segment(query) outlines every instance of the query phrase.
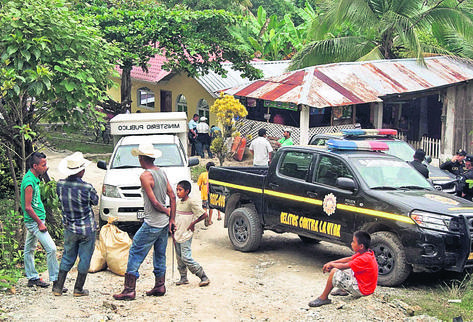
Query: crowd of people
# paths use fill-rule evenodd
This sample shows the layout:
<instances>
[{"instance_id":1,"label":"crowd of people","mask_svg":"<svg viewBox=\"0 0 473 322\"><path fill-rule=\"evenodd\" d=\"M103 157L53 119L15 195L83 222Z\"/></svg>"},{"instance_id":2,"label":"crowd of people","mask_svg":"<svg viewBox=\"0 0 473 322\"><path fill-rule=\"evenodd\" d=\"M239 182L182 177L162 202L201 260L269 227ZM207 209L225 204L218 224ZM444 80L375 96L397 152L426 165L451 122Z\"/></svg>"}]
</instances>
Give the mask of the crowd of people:
<instances>
[{"instance_id":1,"label":"crowd of people","mask_svg":"<svg viewBox=\"0 0 473 322\"><path fill-rule=\"evenodd\" d=\"M188 284L187 270L200 278L199 286L209 285L210 281L203 268L192 256L192 241L195 225L201 221L205 221L206 226L211 225L212 210L208 203L208 173L214 162L208 162L197 183L201 192L201 203L188 197L193 187L189 181L180 181L174 192L164 171L153 163L162 153L149 143L143 143L131 151L132 155L138 158L140 165L144 170L140 177L144 206L144 221L134 237L129 253L123 291L112 296L117 300L133 300L136 296L136 283L139 276L139 269L152 247L155 284L152 289L146 292L146 296L163 296L166 292L165 282L167 242L170 234L177 256L177 264L180 278L176 285ZM39 240L47 254L49 281L53 283L52 292L56 297L68 292L64 286L67 275L74 265L78 257L77 276L73 291L73 297L86 296L90 293L84 287L94 249L97 227L92 206L98 204L98 194L92 185L82 180L86 168L90 163L80 152L76 152L60 161L59 170L66 178L57 182L57 193L62 210L64 229L64 250L60 265L57 261L55 244L48 232L45 221L46 215L39 188L40 177L48 170L46 155L35 151L30 158L30 166L21 183L21 203L27 232L24 253L25 271L29 286L48 287L49 283L42 280L35 268L34 254ZM376 287L378 269L374 254L370 247L370 235L362 230L354 234L351 246L355 254L323 265L323 272L330 273L325 288L321 295L309 303L310 308L332 303L328 296L342 296L350 294L356 297L372 294ZM450 172L459 178L458 195L469 200L473 198L473 168L473 156L460 149L452 159L440 165L440 168ZM189 140L194 139L196 153L202 156L204 148L210 144L210 130L205 117L194 116L189 125ZM259 129L258 136L250 145L254 166L268 166L273 150L266 136L266 129ZM425 153L422 149L417 149L410 164L425 177L429 178L429 171L424 163ZM281 139L277 143L277 147L292 145L291 129L285 128ZM166 203L167 197L170 202L167 208ZM218 221L222 217L218 211Z\"/></svg>"},{"instance_id":2,"label":"crowd of people","mask_svg":"<svg viewBox=\"0 0 473 322\"><path fill-rule=\"evenodd\" d=\"M45 220L46 216L45 208L40 195L40 177L48 171L46 154L35 151L30 158L28 171L23 178L21 188L21 203L26 231L24 259L28 287L38 286L44 288L51 285L40 278L36 270L34 257L38 241L46 251L49 277L49 281L53 283L52 292L57 297L69 291L64 286L67 275L79 257L77 268L78 272L73 292L73 297L86 296L90 294L84 287L95 245L97 226L92 206L98 204L99 197L93 186L82 180L86 168L91 162L85 159L81 152L76 152L60 161L59 170L67 177L57 182L57 193L60 203L64 228L64 250L60 266L57 260L55 243L48 232ZM200 278L199 286L207 286L210 281L203 269L192 257L191 246L195 225L208 217L207 210L201 206L208 206L204 199L201 204L189 198L191 183L185 180L179 182L174 193L164 171L153 163L160 156L161 151L154 148L151 143L143 143L131 151L132 156L137 157L144 171L140 177L144 206L144 221L134 237L129 252L123 291L112 296L117 300L133 300L136 295L136 282L139 277L139 268L153 246L153 272L155 276L155 286L145 294L149 296L163 296L166 292L165 282L166 266L166 251L169 235L171 235L177 256L177 263L181 278L175 285L188 284L187 270ZM170 201L169 208L165 205L167 197ZM201 186L209 184L203 178Z\"/></svg>"}]
</instances>

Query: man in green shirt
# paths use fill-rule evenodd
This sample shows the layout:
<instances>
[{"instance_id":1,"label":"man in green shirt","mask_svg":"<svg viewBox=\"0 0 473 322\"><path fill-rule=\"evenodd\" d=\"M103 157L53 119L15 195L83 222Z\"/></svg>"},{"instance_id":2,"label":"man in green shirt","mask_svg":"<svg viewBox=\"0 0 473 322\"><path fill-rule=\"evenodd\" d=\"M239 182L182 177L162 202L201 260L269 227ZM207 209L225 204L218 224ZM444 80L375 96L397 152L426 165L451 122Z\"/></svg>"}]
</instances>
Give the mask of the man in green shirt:
<instances>
[{"instance_id":1,"label":"man in green shirt","mask_svg":"<svg viewBox=\"0 0 473 322\"><path fill-rule=\"evenodd\" d=\"M56 245L48 232L45 224L46 214L44 206L41 200L39 185L40 181L39 177L48 171L46 157L45 153L35 152L30 156L30 168L23 178L21 185L21 204L24 217L24 221L27 231L24 252L24 259L26 276L28 280L28 287L36 286L48 288L49 284L40 279L35 267L34 255L38 240L41 244L47 253L47 259L49 278L50 282L56 282L59 268L56 256Z\"/></svg>"},{"instance_id":2,"label":"man in green shirt","mask_svg":"<svg viewBox=\"0 0 473 322\"><path fill-rule=\"evenodd\" d=\"M285 128L284 131L283 136L277 143L278 147L285 146L294 145L294 144L290 136L291 136L291 129L287 128Z\"/></svg>"}]
</instances>

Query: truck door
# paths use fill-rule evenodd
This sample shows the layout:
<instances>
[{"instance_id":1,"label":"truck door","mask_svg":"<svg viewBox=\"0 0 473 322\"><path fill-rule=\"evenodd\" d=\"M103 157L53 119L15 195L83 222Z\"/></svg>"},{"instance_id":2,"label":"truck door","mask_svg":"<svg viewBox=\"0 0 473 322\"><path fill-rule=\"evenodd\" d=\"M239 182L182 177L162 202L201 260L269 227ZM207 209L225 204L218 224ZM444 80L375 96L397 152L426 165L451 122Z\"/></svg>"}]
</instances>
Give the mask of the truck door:
<instances>
[{"instance_id":1,"label":"truck door","mask_svg":"<svg viewBox=\"0 0 473 322\"><path fill-rule=\"evenodd\" d=\"M345 243L350 241L352 237L354 224L354 215L337 208L337 202L348 200L354 203L353 193L334 187L337 177L353 177L351 172L341 159L336 158L321 154L312 152L289 151L282 155L275 172L268 179L267 187L264 194L268 212L266 223L274 227L274 230L290 231L306 237L336 241Z\"/></svg>"},{"instance_id":2,"label":"truck door","mask_svg":"<svg viewBox=\"0 0 473 322\"><path fill-rule=\"evenodd\" d=\"M264 201L266 206L265 225L278 230L278 226L283 231L299 232L297 220L295 216L303 216L309 207L304 202L304 198L308 198L305 192L313 185L308 182L314 161L315 156L313 152L297 150L286 150L280 157L274 171L269 171L264 194Z\"/></svg>"},{"instance_id":3,"label":"truck door","mask_svg":"<svg viewBox=\"0 0 473 322\"><path fill-rule=\"evenodd\" d=\"M355 180L355 176L347 164L345 160L331 155L321 154L318 159L318 163L313 172L311 180L313 184L310 191L306 193L313 194L320 203L313 212L313 217L319 221L319 234L327 234L331 238L335 237L346 243L350 243L354 231L356 214L348 210L351 207L343 207L343 205L354 206L357 202L357 196L353 191L342 189L336 186L337 179L341 177ZM332 233L322 226L328 226L334 225L334 231L337 233Z\"/></svg>"}]
</instances>

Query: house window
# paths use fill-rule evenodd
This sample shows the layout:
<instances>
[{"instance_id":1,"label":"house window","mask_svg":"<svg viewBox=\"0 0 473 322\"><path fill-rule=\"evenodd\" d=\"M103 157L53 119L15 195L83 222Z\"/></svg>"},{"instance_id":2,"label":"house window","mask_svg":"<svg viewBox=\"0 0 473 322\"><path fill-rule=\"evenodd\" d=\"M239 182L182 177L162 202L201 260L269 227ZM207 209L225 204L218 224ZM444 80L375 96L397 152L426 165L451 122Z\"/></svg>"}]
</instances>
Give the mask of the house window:
<instances>
[{"instance_id":1,"label":"house window","mask_svg":"<svg viewBox=\"0 0 473 322\"><path fill-rule=\"evenodd\" d=\"M206 100L204 99L200 99L197 108L197 113L199 116L200 117L205 116L208 120L209 118L209 106Z\"/></svg>"},{"instance_id":2,"label":"house window","mask_svg":"<svg viewBox=\"0 0 473 322\"><path fill-rule=\"evenodd\" d=\"M176 102L177 108L177 112L186 112L187 114L187 102L186 98L183 94L179 94L177 98L177 104Z\"/></svg>"},{"instance_id":3,"label":"house window","mask_svg":"<svg viewBox=\"0 0 473 322\"><path fill-rule=\"evenodd\" d=\"M138 89L138 100L137 98L138 103L138 107L142 108L153 109L155 108L155 96L153 92L148 88L147 87L143 87Z\"/></svg>"}]
</instances>

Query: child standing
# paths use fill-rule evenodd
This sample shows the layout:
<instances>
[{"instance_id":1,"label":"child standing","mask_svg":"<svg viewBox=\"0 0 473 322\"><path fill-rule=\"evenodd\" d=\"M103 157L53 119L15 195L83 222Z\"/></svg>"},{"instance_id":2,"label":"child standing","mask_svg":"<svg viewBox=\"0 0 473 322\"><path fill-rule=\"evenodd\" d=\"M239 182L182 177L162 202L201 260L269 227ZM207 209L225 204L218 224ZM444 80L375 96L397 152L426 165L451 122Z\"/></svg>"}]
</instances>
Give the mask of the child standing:
<instances>
[{"instance_id":1,"label":"child standing","mask_svg":"<svg viewBox=\"0 0 473 322\"><path fill-rule=\"evenodd\" d=\"M354 234L351 246L355 253L353 256L340 259L326 263L323 267L323 273L329 272L330 274L323 292L321 296L309 303L309 307L317 307L332 303L328 297L329 293L332 295L344 296L350 294L356 297L371 295L375 290L377 284L378 272L378 266L373 251L369 249L371 241L371 236L366 232L357 230ZM334 287L339 288L331 293L330 292Z\"/></svg>"},{"instance_id":2,"label":"child standing","mask_svg":"<svg viewBox=\"0 0 473 322\"><path fill-rule=\"evenodd\" d=\"M207 286L210 282L201 265L192 258L191 250L191 246L193 234L195 228L195 224L203 220L207 217L206 211L201 207L200 203L190 199L189 195L191 191L191 182L184 180L179 182L176 189L176 193L178 198L176 209L175 227L173 233L173 237L175 242L175 246L178 268L181 278L176 284L177 285L189 284L187 277L187 269L201 279L199 286Z\"/></svg>"},{"instance_id":3,"label":"child standing","mask_svg":"<svg viewBox=\"0 0 473 322\"><path fill-rule=\"evenodd\" d=\"M209 207L208 194L208 175L209 169L214 166L215 166L215 162L207 162L206 167L206 172L201 173L198 179L197 184L201 193L202 205L203 208L207 210L208 208L208 217L205 221L205 226L208 226L212 224L212 215L213 211L214 210ZM218 214L218 216L217 220L221 220L221 215L219 210L217 210Z\"/></svg>"}]
</instances>

